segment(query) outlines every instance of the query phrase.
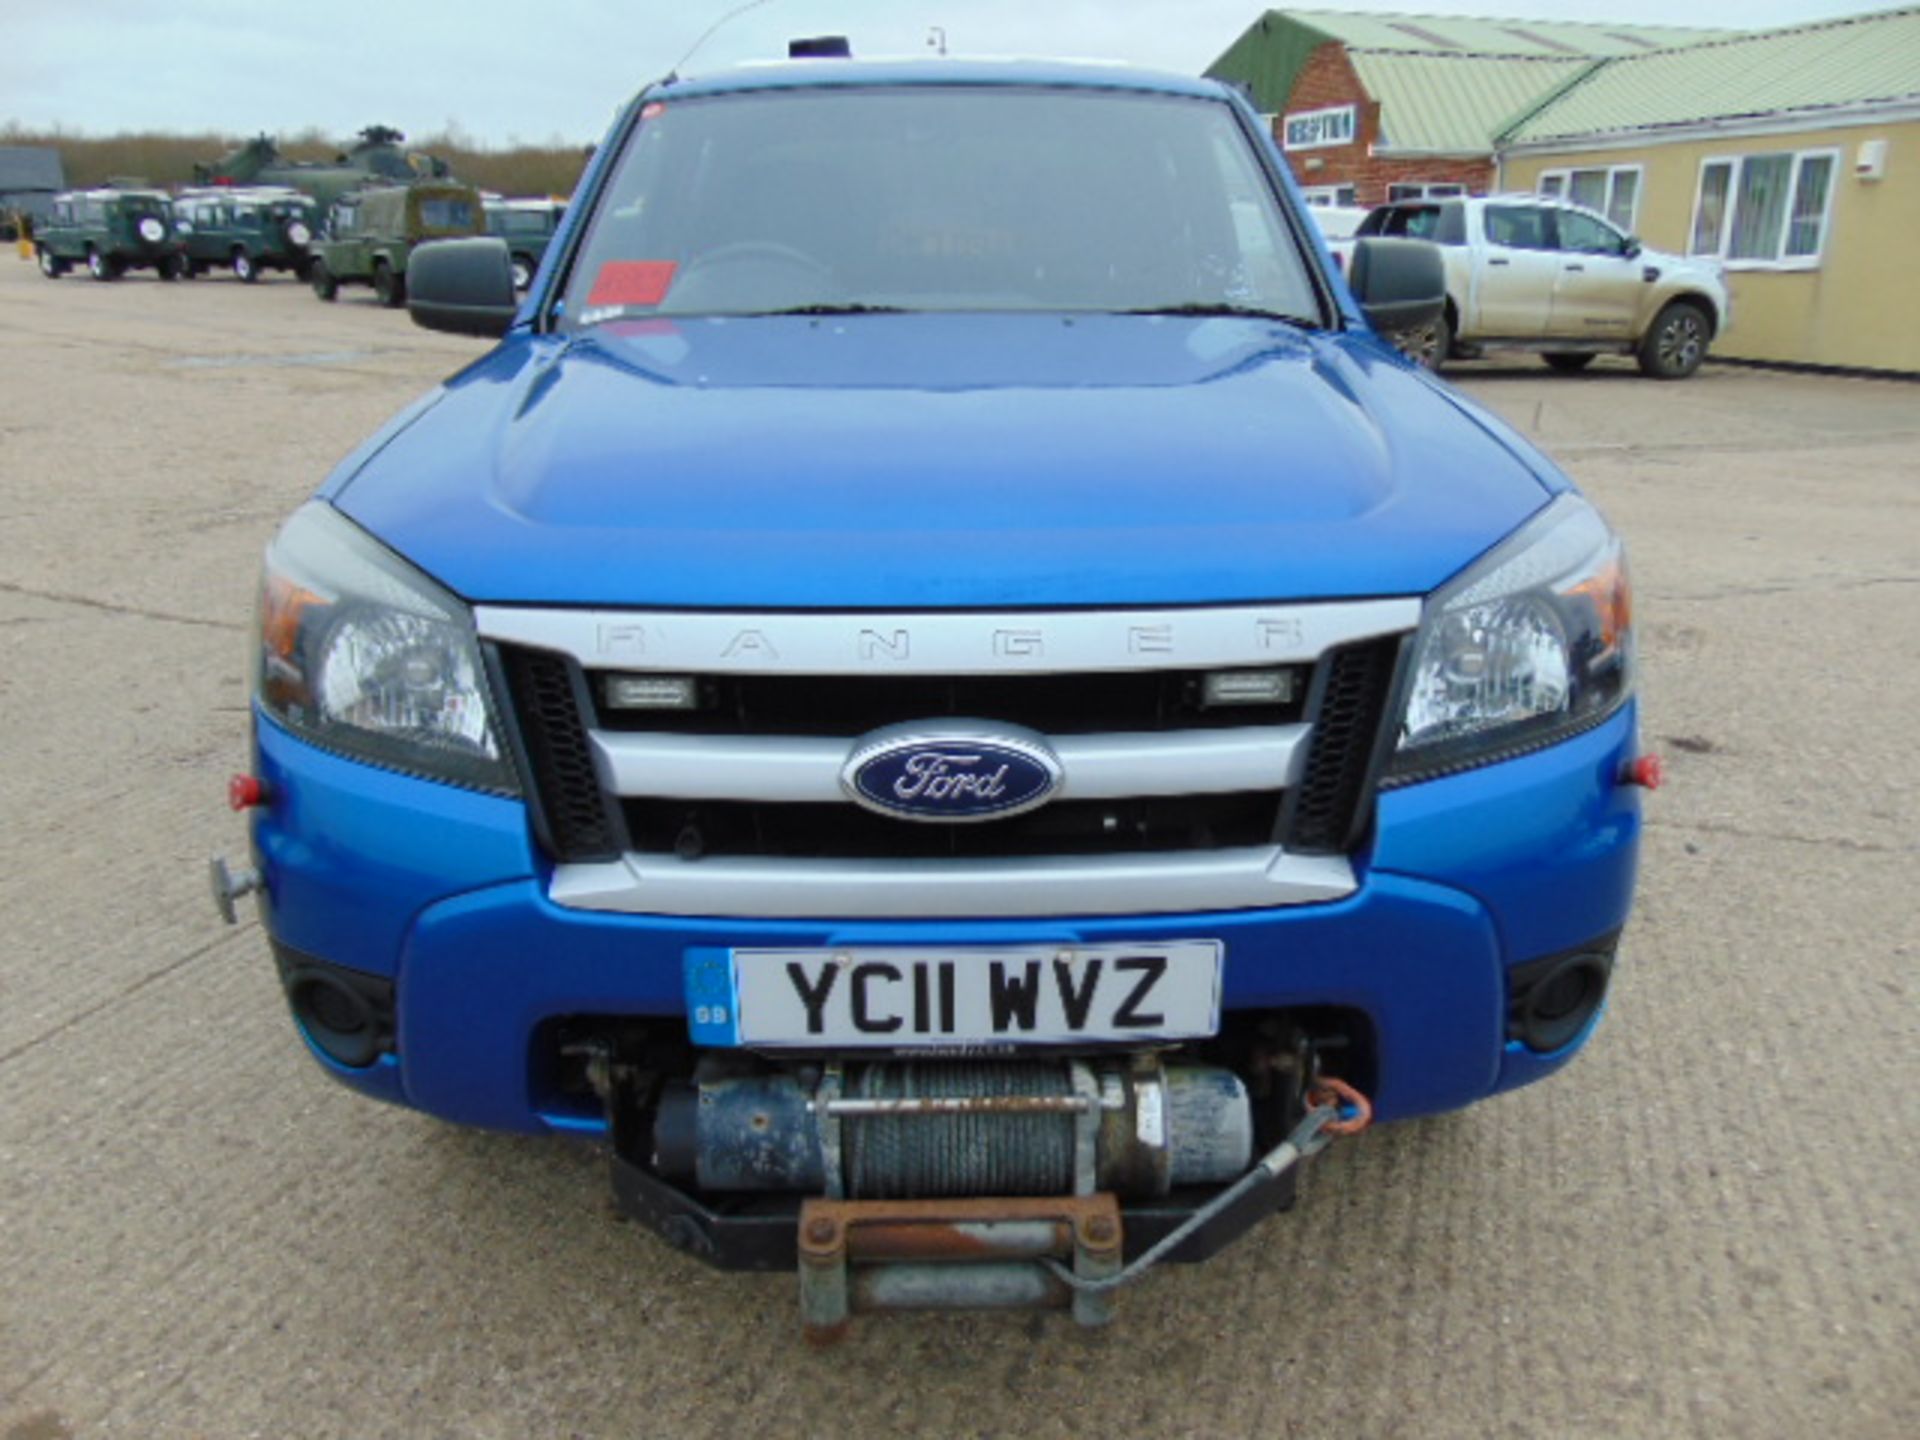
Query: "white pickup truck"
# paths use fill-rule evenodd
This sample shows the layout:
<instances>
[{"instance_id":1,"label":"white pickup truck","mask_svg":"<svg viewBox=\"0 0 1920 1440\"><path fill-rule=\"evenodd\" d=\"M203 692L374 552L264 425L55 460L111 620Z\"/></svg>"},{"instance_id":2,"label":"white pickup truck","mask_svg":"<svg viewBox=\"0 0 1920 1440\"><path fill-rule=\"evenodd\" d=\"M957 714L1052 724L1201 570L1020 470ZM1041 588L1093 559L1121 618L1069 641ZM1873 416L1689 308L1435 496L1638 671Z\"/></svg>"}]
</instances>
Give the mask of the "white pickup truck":
<instances>
[{"instance_id":1,"label":"white pickup truck","mask_svg":"<svg viewBox=\"0 0 1920 1440\"><path fill-rule=\"evenodd\" d=\"M1356 235L1420 238L1434 242L1444 257L1448 295L1444 316L1434 327L1404 340L1404 348L1435 370L1451 358L1473 358L1489 347L1535 350L1555 370L1578 371L1600 354L1634 354L1643 373L1658 379L1684 379L1700 366L1712 341L1728 327L1730 298L1718 263L1653 251L1590 209L1530 194L1497 196L1397 202L1377 207L1361 224Z\"/></svg>"}]
</instances>

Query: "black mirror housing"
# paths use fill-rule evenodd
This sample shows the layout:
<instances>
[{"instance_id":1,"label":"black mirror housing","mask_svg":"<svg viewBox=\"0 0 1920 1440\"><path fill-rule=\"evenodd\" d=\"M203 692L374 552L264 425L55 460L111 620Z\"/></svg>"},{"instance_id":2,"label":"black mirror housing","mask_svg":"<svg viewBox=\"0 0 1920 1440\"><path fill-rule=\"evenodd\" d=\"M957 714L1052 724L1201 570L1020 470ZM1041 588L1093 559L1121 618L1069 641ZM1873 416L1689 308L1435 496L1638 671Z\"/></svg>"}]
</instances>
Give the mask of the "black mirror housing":
<instances>
[{"instance_id":1,"label":"black mirror housing","mask_svg":"<svg viewBox=\"0 0 1920 1440\"><path fill-rule=\"evenodd\" d=\"M464 335L499 337L509 329L519 308L506 241L491 236L430 242L415 249L407 262L407 308L414 322L426 328Z\"/></svg>"},{"instance_id":2,"label":"black mirror housing","mask_svg":"<svg viewBox=\"0 0 1920 1440\"><path fill-rule=\"evenodd\" d=\"M1444 262L1439 247L1429 241L1399 238L1371 237L1355 241L1348 274L1349 286L1371 325L1383 334L1403 333L1431 324L1443 314L1446 298Z\"/></svg>"}]
</instances>

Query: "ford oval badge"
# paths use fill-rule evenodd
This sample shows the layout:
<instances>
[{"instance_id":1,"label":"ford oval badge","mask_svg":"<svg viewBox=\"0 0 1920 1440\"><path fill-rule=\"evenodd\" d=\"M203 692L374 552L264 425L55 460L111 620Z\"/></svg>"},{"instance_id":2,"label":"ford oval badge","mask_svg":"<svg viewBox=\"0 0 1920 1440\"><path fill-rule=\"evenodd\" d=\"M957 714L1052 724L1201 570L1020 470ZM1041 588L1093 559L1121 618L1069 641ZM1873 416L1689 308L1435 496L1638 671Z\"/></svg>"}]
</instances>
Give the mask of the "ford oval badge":
<instances>
[{"instance_id":1,"label":"ford oval badge","mask_svg":"<svg viewBox=\"0 0 1920 1440\"><path fill-rule=\"evenodd\" d=\"M1063 773L1058 759L1039 735L1005 727L948 723L937 725L894 727L871 734L858 743L841 773L842 786L851 799L871 810L911 821L974 822L1013 815L1044 804L1060 785Z\"/></svg>"}]
</instances>

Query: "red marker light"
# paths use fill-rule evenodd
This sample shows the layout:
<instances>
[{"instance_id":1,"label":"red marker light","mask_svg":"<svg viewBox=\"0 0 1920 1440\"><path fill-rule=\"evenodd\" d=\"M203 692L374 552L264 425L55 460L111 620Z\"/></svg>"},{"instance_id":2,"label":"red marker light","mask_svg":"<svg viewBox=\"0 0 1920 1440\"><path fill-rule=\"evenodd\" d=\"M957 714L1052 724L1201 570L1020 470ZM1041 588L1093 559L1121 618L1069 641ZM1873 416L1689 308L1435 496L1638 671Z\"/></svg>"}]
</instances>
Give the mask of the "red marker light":
<instances>
[{"instance_id":1,"label":"red marker light","mask_svg":"<svg viewBox=\"0 0 1920 1440\"><path fill-rule=\"evenodd\" d=\"M266 794L264 784L257 778L249 775L235 774L230 779L228 786L228 801L230 808L237 812L264 804Z\"/></svg>"},{"instance_id":2,"label":"red marker light","mask_svg":"<svg viewBox=\"0 0 1920 1440\"><path fill-rule=\"evenodd\" d=\"M1621 783L1642 787L1650 791L1658 790L1664 782L1664 763L1658 755L1643 755L1628 763L1621 772Z\"/></svg>"}]
</instances>

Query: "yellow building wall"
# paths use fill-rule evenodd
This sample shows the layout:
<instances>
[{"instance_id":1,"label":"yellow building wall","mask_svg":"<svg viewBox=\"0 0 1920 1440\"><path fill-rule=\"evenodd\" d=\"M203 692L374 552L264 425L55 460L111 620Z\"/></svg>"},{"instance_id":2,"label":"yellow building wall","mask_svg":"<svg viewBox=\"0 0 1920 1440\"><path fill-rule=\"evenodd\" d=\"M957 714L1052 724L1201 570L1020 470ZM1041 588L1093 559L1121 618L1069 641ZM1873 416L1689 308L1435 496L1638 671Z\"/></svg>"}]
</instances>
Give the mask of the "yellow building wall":
<instances>
[{"instance_id":1,"label":"yellow building wall","mask_svg":"<svg viewBox=\"0 0 1920 1440\"><path fill-rule=\"evenodd\" d=\"M1542 170L1638 164L1644 167L1636 230L1650 247L1685 254L1703 158L1831 147L1840 151L1823 254L1818 269L1798 271L1728 270L1727 277L1733 300L1733 326L1714 345L1713 354L1733 358L1920 372L1920 120L1899 123L1655 143L1640 147L1504 157L1499 185L1509 191L1535 191ZM1884 179L1859 181L1852 171L1862 142L1887 140Z\"/></svg>"}]
</instances>

